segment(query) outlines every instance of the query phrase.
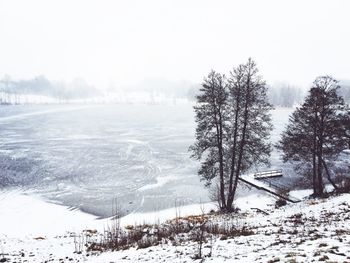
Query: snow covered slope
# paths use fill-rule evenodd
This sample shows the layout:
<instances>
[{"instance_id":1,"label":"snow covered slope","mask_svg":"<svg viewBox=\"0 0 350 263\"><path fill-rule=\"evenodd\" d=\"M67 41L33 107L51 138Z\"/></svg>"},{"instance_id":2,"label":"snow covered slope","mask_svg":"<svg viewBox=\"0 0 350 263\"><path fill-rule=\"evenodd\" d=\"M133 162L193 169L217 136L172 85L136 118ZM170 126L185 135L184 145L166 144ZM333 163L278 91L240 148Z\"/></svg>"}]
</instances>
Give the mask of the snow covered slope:
<instances>
[{"instance_id":1,"label":"snow covered slope","mask_svg":"<svg viewBox=\"0 0 350 263\"><path fill-rule=\"evenodd\" d=\"M289 204L282 208L274 210L273 205L274 199L268 196L254 195L237 200L237 205L243 208L239 214L226 215L222 216L214 215L210 216L210 220L223 224L231 224L248 229L253 234L224 238L218 234L211 242L204 244L203 254L206 262L309 262L313 261L349 262L350 248L350 194L345 194L327 199L301 201L297 204ZM71 211L65 207L54 204L46 203L35 197L29 196L17 191L0 192L0 259L4 258L11 262L43 262L47 261L64 262L194 262L193 256L197 253L198 243L185 239L176 245L166 242L160 245L143 249L132 248L122 251L95 253L89 252L75 253L77 246L82 246L85 241L81 240L83 229L90 231L97 238L107 224L107 220L97 220L92 216L76 211ZM142 222L142 218L147 219L157 218L156 214L135 214L124 219L123 225L128 223L133 224L135 219ZM162 221L170 217L174 217L174 210L157 213ZM181 210L183 216L191 212L200 213L200 209L186 207ZM249 209L253 207L263 209L268 215ZM300 193L299 198L306 193Z\"/></svg>"},{"instance_id":2,"label":"snow covered slope","mask_svg":"<svg viewBox=\"0 0 350 263\"><path fill-rule=\"evenodd\" d=\"M215 219L238 224L252 230L254 234L247 236L242 235L229 239L219 237L211 243L204 244L204 262L324 262L350 262L350 249L349 245L350 239L350 194L345 194L328 200L305 201L301 203L290 205L272 212L268 215L252 213L220 217ZM144 249L132 249L123 251L103 253L99 256L90 258L88 262L195 262L202 262L193 258L198 250L198 243L189 241L177 246L166 244Z\"/></svg>"}]
</instances>

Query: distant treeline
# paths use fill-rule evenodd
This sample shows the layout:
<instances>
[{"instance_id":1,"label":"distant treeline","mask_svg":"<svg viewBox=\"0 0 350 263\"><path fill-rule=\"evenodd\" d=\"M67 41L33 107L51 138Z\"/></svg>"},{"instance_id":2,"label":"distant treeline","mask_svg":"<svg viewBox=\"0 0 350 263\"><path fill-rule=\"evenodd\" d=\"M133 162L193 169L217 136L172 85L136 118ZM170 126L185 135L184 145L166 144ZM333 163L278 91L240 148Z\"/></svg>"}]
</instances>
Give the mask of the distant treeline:
<instances>
[{"instance_id":1,"label":"distant treeline","mask_svg":"<svg viewBox=\"0 0 350 263\"><path fill-rule=\"evenodd\" d=\"M298 87L285 84L286 85L280 85L270 86L268 90L268 96L269 100L274 106L287 107L291 107L295 105L300 104L303 100L306 94L305 91ZM338 94L343 97L346 103L350 103L350 85L345 82L340 81L339 86L340 84L340 89L338 90Z\"/></svg>"},{"instance_id":2,"label":"distant treeline","mask_svg":"<svg viewBox=\"0 0 350 263\"><path fill-rule=\"evenodd\" d=\"M271 104L276 107L292 107L301 103L306 95L306 91L305 91L299 87L287 84L276 84L278 85L273 85L268 86L268 99ZM341 81L340 84L339 95L343 97L346 103L350 103L350 82ZM197 85L198 86L193 86L189 88L187 96L189 100L194 101L199 90L201 86Z\"/></svg>"},{"instance_id":3,"label":"distant treeline","mask_svg":"<svg viewBox=\"0 0 350 263\"><path fill-rule=\"evenodd\" d=\"M43 96L60 100L75 99L79 99L86 98L98 95L99 91L92 86L86 83L85 81L80 79L76 79L70 82L52 82L48 80L45 76L39 76L31 79L21 80L15 80L8 76L4 76L0 81L0 103L4 104L17 102L24 96Z\"/></svg>"},{"instance_id":4,"label":"distant treeline","mask_svg":"<svg viewBox=\"0 0 350 263\"><path fill-rule=\"evenodd\" d=\"M275 106L284 107L293 107L293 106L298 104L302 101L304 97L304 93L303 90L298 87L289 85L287 84L282 84L284 85L279 85L269 86L268 91L268 98L270 103Z\"/></svg>"},{"instance_id":5,"label":"distant treeline","mask_svg":"<svg viewBox=\"0 0 350 263\"><path fill-rule=\"evenodd\" d=\"M16 80L7 75L0 79L0 104L15 104L30 103L34 102L38 103L63 102L71 100L82 100L106 95L100 90L89 84L82 79L78 79L68 82L49 81L45 76L39 76L29 79ZM131 87L119 90L119 95L116 95L118 90L110 90L107 96L110 97L111 94L115 93L115 95L124 98L128 93L138 92L150 95L149 101L155 100L154 97L158 96L166 98L171 98L175 100L179 98L191 101L195 101L196 96L201 86L191 84L188 82L173 82L162 80L153 81L149 80L136 87ZM287 84L278 84L268 86L268 98L271 104L278 107L291 107L300 103L303 99L305 95L305 91L299 87ZM343 97L346 103L350 103L350 82L340 81L339 95ZM118 103L123 98L119 98L111 101Z\"/></svg>"},{"instance_id":6,"label":"distant treeline","mask_svg":"<svg viewBox=\"0 0 350 263\"><path fill-rule=\"evenodd\" d=\"M268 99L270 103L274 106L285 107L291 107L301 102L304 96L304 92L299 88L298 87L285 84L281 85L268 86ZM189 89L188 93L188 97L191 101L195 101L196 95L198 92L201 86L199 84L198 86L194 86Z\"/></svg>"},{"instance_id":7,"label":"distant treeline","mask_svg":"<svg viewBox=\"0 0 350 263\"><path fill-rule=\"evenodd\" d=\"M350 82L340 82L340 88L338 92L339 92L339 95L343 97L346 103L350 104Z\"/></svg>"}]
</instances>

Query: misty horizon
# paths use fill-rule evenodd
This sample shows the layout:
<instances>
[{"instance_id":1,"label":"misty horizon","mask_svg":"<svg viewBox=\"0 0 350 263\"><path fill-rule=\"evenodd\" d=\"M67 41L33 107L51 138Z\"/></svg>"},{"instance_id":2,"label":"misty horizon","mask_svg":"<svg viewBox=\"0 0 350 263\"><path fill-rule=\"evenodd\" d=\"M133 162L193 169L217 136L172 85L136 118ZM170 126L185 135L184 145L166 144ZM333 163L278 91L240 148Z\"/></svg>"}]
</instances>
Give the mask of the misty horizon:
<instances>
[{"instance_id":1,"label":"misty horizon","mask_svg":"<svg viewBox=\"0 0 350 263\"><path fill-rule=\"evenodd\" d=\"M350 21L347 12L350 6L349 1L286 1L221 1L217 2L207 1L147 1L124 2L116 1L50 1L37 0L28 2L24 1L1 1L0 6L0 27L2 34L2 41L0 51L0 76L9 75L16 79L28 79L42 75L53 81L69 82L75 79L82 79L97 89L107 90L113 87L117 89L140 89L151 82L158 86L164 83L190 83L194 85L199 84L211 69L228 74L234 65L244 62L250 56L257 62L262 74L270 85L280 82L284 82L307 89L316 77L322 75L330 75L340 80L349 79L347 65L350 60L350 55L347 51L349 45Z\"/></svg>"}]
</instances>

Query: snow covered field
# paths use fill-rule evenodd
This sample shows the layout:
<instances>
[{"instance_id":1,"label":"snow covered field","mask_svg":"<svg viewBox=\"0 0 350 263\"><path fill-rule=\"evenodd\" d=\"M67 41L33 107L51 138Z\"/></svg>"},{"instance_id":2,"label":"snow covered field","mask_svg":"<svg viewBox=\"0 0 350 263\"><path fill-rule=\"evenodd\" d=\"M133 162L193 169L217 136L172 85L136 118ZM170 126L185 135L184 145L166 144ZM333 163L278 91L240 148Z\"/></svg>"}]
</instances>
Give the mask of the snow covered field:
<instances>
[{"instance_id":1,"label":"snow covered field","mask_svg":"<svg viewBox=\"0 0 350 263\"><path fill-rule=\"evenodd\" d=\"M228 223L253 231L250 235L236 236L232 238L222 238L219 234L210 242L204 244L203 255L206 262L253 262L349 262L350 224L350 195L346 194L322 200L307 200L297 204L290 204L277 210L273 208L275 199L262 193L257 193L237 200L237 204L242 210L239 214L223 216L211 216L210 220L223 224ZM29 196L22 192L12 191L1 191L0 196L0 259L4 258L9 262L159 262L194 262L193 257L198 251L198 243L186 240L176 245L166 242L157 246L141 249L132 248L128 250L102 253L94 252L86 252L83 247L82 253L75 253L76 247L80 245L79 237L84 229L97 234L102 233L108 222L107 219L99 220L92 216L78 211L71 211L66 207L55 204L49 204L35 197ZM160 222L175 217L176 210L158 211ZM191 206L181 208L181 215L194 214L201 214L199 207ZM142 223L142 215L122 218L122 225L133 224L136 218ZM156 218L156 214L142 214L145 221ZM251 209L253 207L259 207L269 214L263 214ZM299 197L310 194L304 191L292 193ZM205 213L213 206L206 205Z\"/></svg>"},{"instance_id":2,"label":"snow covered field","mask_svg":"<svg viewBox=\"0 0 350 263\"><path fill-rule=\"evenodd\" d=\"M350 238L350 204L349 206L350 196L347 194L326 200L308 201L295 205L289 205L284 208L271 211L269 215L265 215L253 213L231 217L215 218L215 220L230 221L239 226L245 225L246 228L253 231L253 235L233 237L226 240L218 238L211 244L204 245L205 262L350 262L350 250L349 246ZM109 252L90 260L90 262L163 262L167 261L176 262L194 262L193 257L197 252L199 245L195 242L186 242L179 246L161 245L144 249L133 249L120 252Z\"/></svg>"},{"instance_id":3,"label":"snow covered field","mask_svg":"<svg viewBox=\"0 0 350 263\"><path fill-rule=\"evenodd\" d=\"M79 211L78 209L47 202L30 191L9 189L0 191L0 259L5 258L17 262L38 262L53 261L57 262L61 259L64 261L75 261L87 260L88 256L85 254L79 254L75 253L77 243L80 242L79 235L83 235L83 231L90 230L97 230L100 234L112 224L111 219L99 219L92 215ZM124 226L134 224L163 222L176 216L179 212L182 216L202 213L201 205L197 204L168 209L156 212L144 213L135 213L127 215L121 219L121 225ZM216 207L214 204L209 203L205 205L207 211ZM79 243L82 247L83 243Z\"/></svg>"}]
</instances>

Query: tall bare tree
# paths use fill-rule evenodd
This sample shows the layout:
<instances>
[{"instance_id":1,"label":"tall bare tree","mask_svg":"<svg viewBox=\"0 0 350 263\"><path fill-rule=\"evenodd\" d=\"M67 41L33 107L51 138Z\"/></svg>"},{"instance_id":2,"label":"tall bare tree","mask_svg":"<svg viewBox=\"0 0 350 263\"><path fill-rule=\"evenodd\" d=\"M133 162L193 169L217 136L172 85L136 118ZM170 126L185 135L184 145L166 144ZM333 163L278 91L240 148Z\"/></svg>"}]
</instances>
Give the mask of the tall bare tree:
<instances>
[{"instance_id":1,"label":"tall bare tree","mask_svg":"<svg viewBox=\"0 0 350 263\"><path fill-rule=\"evenodd\" d=\"M203 160L198 174L210 184L214 178L219 178L219 201L221 210L233 211L233 204L239 177L254 164L261 163L268 164L268 159L271 150L271 146L268 140L272 126L269 111L272 107L267 101L267 88L265 83L258 74L258 70L254 61L249 59L247 63L234 68L228 80L222 75L212 71L205 80L197 98L197 106L195 106L197 128L196 133L196 143L189 148L193 153L193 157L199 160Z\"/></svg>"},{"instance_id":2,"label":"tall bare tree","mask_svg":"<svg viewBox=\"0 0 350 263\"><path fill-rule=\"evenodd\" d=\"M267 87L265 82L259 74L255 62L250 58L247 63L240 65L230 73L229 86L229 103L228 103L230 118L230 132L229 141L227 147L229 150L228 156L229 168L229 177L227 187L228 198L227 199L227 208L229 211L233 209L233 203L237 188L238 180L242 173L247 172L252 165L263 164L268 165L271 149L271 145L269 141L269 136L272 129L271 116L269 112L272 108L267 99Z\"/></svg>"},{"instance_id":3,"label":"tall bare tree","mask_svg":"<svg viewBox=\"0 0 350 263\"><path fill-rule=\"evenodd\" d=\"M211 71L204 81L200 90L200 94L197 97L197 105L193 108L195 109L197 126L196 131L196 143L189 148L192 152L192 157L198 160L203 160L200 167L199 174L203 180L206 180L208 186L214 178L218 176L219 178L219 200L220 208L222 209L226 208L225 186L225 163L224 156L227 125L228 118L227 111L227 98L228 100L227 84L225 76L215 72L216 71Z\"/></svg>"}]
</instances>

